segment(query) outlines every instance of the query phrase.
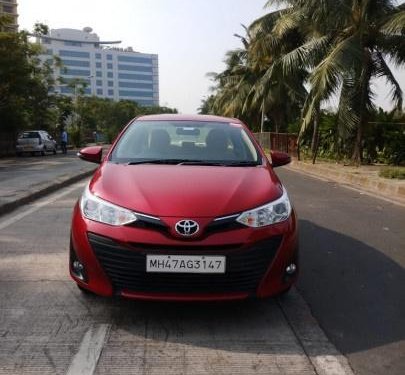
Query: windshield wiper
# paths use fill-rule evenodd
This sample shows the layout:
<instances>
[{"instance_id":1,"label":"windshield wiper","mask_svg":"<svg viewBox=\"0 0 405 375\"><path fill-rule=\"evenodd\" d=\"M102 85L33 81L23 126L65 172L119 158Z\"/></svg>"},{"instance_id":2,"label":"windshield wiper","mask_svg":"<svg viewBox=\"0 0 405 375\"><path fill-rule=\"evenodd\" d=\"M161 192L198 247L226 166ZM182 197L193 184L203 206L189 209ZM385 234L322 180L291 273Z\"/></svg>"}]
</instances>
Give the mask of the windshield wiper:
<instances>
[{"instance_id":1,"label":"windshield wiper","mask_svg":"<svg viewBox=\"0 0 405 375\"><path fill-rule=\"evenodd\" d=\"M195 161L185 161L179 164L184 165L197 165L218 166L227 166L225 167L231 166L229 167L236 166L256 166L260 164L258 162L246 161L217 161L201 160L197 160Z\"/></svg>"},{"instance_id":2,"label":"windshield wiper","mask_svg":"<svg viewBox=\"0 0 405 375\"><path fill-rule=\"evenodd\" d=\"M228 166L257 166L262 164L256 161L235 161L225 164Z\"/></svg>"},{"instance_id":3,"label":"windshield wiper","mask_svg":"<svg viewBox=\"0 0 405 375\"><path fill-rule=\"evenodd\" d=\"M183 162L183 159L147 159L145 160L132 161L127 163L125 164L127 165L148 164L178 164Z\"/></svg>"},{"instance_id":4,"label":"windshield wiper","mask_svg":"<svg viewBox=\"0 0 405 375\"><path fill-rule=\"evenodd\" d=\"M241 166L256 166L261 163L249 161L217 161L203 160L181 159L146 159L142 160L132 161L125 164L128 165L151 164L162 164L185 165L189 165L222 166L230 167Z\"/></svg>"}]
</instances>

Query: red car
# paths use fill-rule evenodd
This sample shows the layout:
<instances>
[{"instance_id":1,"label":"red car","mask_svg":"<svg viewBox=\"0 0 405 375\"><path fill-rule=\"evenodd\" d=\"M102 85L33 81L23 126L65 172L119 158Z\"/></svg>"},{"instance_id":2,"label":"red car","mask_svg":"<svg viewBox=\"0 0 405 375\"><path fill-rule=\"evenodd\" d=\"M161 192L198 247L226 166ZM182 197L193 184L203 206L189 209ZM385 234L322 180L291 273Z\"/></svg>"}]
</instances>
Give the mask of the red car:
<instances>
[{"instance_id":1,"label":"red car","mask_svg":"<svg viewBox=\"0 0 405 375\"><path fill-rule=\"evenodd\" d=\"M245 125L237 119L209 116L153 115L138 118L127 125L103 159L101 147L88 147L78 153L82 159L101 164L75 206L72 221L70 255L70 274L81 290L104 296L118 295L123 297L148 300L228 300L273 296L288 291L297 278L298 264L297 220L286 191L274 172L273 168L290 162L289 155L272 151L270 162Z\"/></svg>"}]
</instances>

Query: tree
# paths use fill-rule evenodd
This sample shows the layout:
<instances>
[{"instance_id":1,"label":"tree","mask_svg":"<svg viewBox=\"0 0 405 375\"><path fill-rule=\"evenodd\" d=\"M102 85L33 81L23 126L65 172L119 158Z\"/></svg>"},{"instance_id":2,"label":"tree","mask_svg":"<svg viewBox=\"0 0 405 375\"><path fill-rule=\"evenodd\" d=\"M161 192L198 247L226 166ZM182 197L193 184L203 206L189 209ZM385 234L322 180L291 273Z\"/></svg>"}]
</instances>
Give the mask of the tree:
<instances>
[{"instance_id":1,"label":"tree","mask_svg":"<svg viewBox=\"0 0 405 375\"><path fill-rule=\"evenodd\" d=\"M12 150L15 137L18 132L24 129L38 127L46 129L50 122L50 118L48 110L51 104L51 100L48 95L48 91L52 83L49 67L40 65L38 58L39 51L38 47L30 43L26 32L14 32L0 31L0 113L1 125L0 130L2 137L6 141L2 146L2 152L9 152ZM0 16L0 30L7 30L8 19Z\"/></svg>"},{"instance_id":2,"label":"tree","mask_svg":"<svg viewBox=\"0 0 405 375\"><path fill-rule=\"evenodd\" d=\"M374 109L374 93L372 87L372 79L379 77L385 77L388 84L392 86L391 99L395 108L400 109L402 105L402 91L387 62L389 59L399 66L405 62L405 43L403 21L403 8L394 6L392 0L344 0L337 2L333 0L313 1L294 0L282 2L289 6L286 11L288 20L293 20L311 30L311 39L294 51L292 62L297 63L307 61L314 66L309 79L311 89L304 107L302 129L306 129L314 118L321 104L330 99L333 95L337 95L339 99L337 118L337 125L341 137L346 139L353 136L352 162L358 165L362 161L364 131L367 126L370 112Z\"/></svg>"},{"instance_id":3,"label":"tree","mask_svg":"<svg viewBox=\"0 0 405 375\"><path fill-rule=\"evenodd\" d=\"M289 122L295 117L299 116L299 106L304 100L306 91L303 85L305 72L301 70L292 75L285 75L283 71L275 67L276 53L281 53L281 50L269 50L267 46L268 34L260 21L253 25L249 29L245 28L246 37L235 35L242 40L243 48L228 52L226 56L226 69L219 74L211 73L212 78L216 84L212 108L215 113L227 116L240 118L250 125L254 130L259 130L263 118L267 117L275 126L276 131L285 131ZM293 38L287 37L291 44L286 43L284 48L292 48ZM271 16L278 17L277 12Z\"/></svg>"}]
</instances>

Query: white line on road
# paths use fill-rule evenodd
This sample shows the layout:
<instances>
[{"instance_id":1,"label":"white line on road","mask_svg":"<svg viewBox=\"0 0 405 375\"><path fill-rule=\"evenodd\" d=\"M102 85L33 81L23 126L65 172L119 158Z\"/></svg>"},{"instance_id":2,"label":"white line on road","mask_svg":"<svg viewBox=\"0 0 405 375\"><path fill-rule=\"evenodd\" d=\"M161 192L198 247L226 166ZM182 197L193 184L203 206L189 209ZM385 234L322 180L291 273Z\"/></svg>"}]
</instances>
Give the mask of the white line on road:
<instances>
[{"instance_id":1,"label":"white line on road","mask_svg":"<svg viewBox=\"0 0 405 375\"><path fill-rule=\"evenodd\" d=\"M110 324L100 324L100 325L91 327L84 336L80 346L79 350L74 357L70 365L66 375L92 375L95 370L104 345L108 338L111 326Z\"/></svg>"},{"instance_id":2,"label":"white line on road","mask_svg":"<svg viewBox=\"0 0 405 375\"><path fill-rule=\"evenodd\" d=\"M52 194L50 198L33 205L29 205L32 207L23 212L19 213L0 223L0 230L4 229L20 220L25 217L37 211L41 208L54 202L61 198L62 198L81 186L85 186L83 182L81 182L73 185L65 190L61 193L56 194Z\"/></svg>"},{"instance_id":3,"label":"white line on road","mask_svg":"<svg viewBox=\"0 0 405 375\"><path fill-rule=\"evenodd\" d=\"M278 298L279 305L286 319L297 338L299 342L312 364L317 375L354 375L347 358L341 354L327 337L318 324L318 323L312 315L309 307L303 298L297 290L293 288L288 295Z\"/></svg>"}]
</instances>

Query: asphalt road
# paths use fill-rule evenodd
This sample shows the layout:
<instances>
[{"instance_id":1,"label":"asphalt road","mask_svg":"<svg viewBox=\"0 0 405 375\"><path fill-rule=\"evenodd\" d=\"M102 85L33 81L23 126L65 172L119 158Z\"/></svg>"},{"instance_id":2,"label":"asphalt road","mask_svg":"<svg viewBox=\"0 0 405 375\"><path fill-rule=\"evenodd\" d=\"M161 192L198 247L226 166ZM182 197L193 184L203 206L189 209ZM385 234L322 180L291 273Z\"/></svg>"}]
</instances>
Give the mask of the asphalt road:
<instances>
[{"instance_id":1,"label":"asphalt road","mask_svg":"<svg viewBox=\"0 0 405 375\"><path fill-rule=\"evenodd\" d=\"M225 304L186 304L144 303L82 295L67 275L69 225L72 206L84 187L83 182L0 217L0 374L170 374L342 374L332 366L337 354L318 332L319 327L310 315L304 302L296 292L284 299ZM405 332L404 267L404 238L405 209L337 185L317 180L280 168L278 172L289 191L300 217L301 255L301 275L298 288L309 304L314 315L332 341L348 358L356 374L404 374Z\"/></svg>"},{"instance_id":2,"label":"asphalt road","mask_svg":"<svg viewBox=\"0 0 405 375\"><path fill-rule=\"evenodd\" d=\"M346 375L345 364L323 334L301 297L294 290L286 299L217 304L147 303L118 299L110 299L82 294L68 276L68 244L71 211L75 201L84 188L84 181L0 217L0 374L14 375L29 374L109 374L213 374L278 374L298 374L302 375L329 374Z\"/></svg>"},{"instance_id":3,"label":"asphalt road","mask_svg":"<svg viewBox=\"0 0 405 375\"><path fill-rule=\"evenodd\" d=\"M405 375L405 208L364 194L358 191L342 187L336 183L323 181L281 168L276 170L288 190L298 213L300 224L301 271L298 288L310 307L314 315L329 338L342 353L346 355L356 374L367 375Z\"/></svg>"}]
</instances>

